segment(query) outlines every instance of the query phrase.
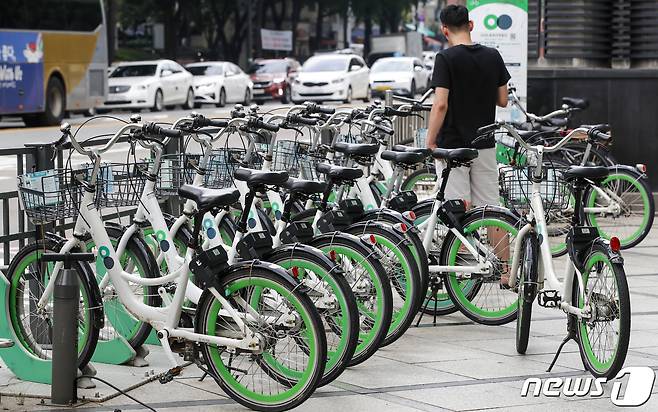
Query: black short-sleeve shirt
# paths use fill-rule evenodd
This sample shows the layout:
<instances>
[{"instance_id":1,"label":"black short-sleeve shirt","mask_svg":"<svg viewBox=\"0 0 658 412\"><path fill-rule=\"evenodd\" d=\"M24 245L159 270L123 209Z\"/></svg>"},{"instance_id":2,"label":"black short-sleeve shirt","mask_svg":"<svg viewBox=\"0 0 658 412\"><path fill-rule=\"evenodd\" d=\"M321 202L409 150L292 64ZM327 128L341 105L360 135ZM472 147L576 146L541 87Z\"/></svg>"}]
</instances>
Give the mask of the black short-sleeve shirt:
<instances>
[{"instance_id":1,"label":"black short-sleeve shirt","mask_svg":"<svg viewBox=\"0 0 658 412\"><path fill-rule=\"evenodd\" d=\"M478 44L454 46L437 53L432 80L432 88L440 87L449 89L448 106L445 120L437 138L437 147L448 148L473 147L481 149L494 147L493 138L483 140L472 144L478 128L495 122L495 116L498 88L504 85L511 79L498 50Z\"/></svg>"}]
</instances>

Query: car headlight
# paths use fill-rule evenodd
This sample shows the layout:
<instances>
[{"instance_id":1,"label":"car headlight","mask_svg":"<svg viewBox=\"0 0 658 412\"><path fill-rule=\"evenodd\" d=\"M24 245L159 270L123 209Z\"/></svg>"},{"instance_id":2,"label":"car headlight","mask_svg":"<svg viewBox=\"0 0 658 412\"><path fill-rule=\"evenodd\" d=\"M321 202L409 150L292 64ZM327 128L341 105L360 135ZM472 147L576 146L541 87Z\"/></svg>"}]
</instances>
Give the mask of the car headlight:
<instances>
[{"instance_id":1,"label":"car headlight","mask_svg":"<svg viewBox=\"0 0 658 412\"><path fill-rule=\"evenodd\" d=\"M214 83L204 83L206 84L202 84L195 86L198 88L209 88L214 86Z\"/></svg>"},{"instance_id":2,"label":"car headlight","mask_svg":"<svg viewBox=\"0 0 658 412\"><path fill-rule=\"evenodd\" d=\"M345 79L343 78L338 78L331 81L332 84L339 84L343 82L344 82Z\"/></svg>"}]
</instances>

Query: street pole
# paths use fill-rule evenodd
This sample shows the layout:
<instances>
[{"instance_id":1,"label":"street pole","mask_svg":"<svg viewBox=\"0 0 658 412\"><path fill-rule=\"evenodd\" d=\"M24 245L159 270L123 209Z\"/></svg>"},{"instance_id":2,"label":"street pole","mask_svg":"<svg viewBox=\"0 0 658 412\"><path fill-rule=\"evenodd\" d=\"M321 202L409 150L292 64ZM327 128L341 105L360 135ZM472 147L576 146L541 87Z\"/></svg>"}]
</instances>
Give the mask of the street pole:
<instances>
[{"instance_id":1,"label":"street pole","mask_svg":"<svg viewBox=\"0 0 658 412\"><path fill-rule=\"evenodd\" d=\"M250 4L250 0L247 0L247 29L248 33L247 42L247 62L248 66L251 63L252 53L253 38L252 27L252 18L253 20L252 8Z\"/></svg>"}]
</instances>

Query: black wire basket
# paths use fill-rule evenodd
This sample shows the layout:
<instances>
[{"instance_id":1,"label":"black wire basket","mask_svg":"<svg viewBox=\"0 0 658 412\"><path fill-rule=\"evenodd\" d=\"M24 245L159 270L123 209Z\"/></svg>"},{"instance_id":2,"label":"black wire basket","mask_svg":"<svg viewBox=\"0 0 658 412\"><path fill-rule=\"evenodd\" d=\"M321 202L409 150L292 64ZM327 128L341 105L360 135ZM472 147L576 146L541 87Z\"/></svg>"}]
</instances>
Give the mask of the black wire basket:
<instances>
[{"instance_id":1,"label":"black wire basket","mask_svg":"<svg viewBox=\"0 0 658 412\"><path fill-rule=\"evenodd\" d=\"M503 166L499 168L499 176L500 196L505 206L522 214L527 214L531 208L532 183L531 177L535 167L525 167ZM564 181L563 176L565 168L548 165L543 165L543 178L540 184L540 192L544 208L547 215L551 212L559 212L567 210L571 208L572 193L570 185Z\"/></svg>"},{"instance_id":2,"label":"black wire basket","mask_svg":"<svg viewBox=\"0 0 658 412\"><path fill-rule=\"evenodd\" d=\"M17 187L22 208L31 222L36 225L41 225L69 218L75 218L79 214L80 204L84 191L84 187L81 181L85 180L90 171L86 169L73 170L59 168L20 175L17 179Z\"/></svg>"}]
</instances>

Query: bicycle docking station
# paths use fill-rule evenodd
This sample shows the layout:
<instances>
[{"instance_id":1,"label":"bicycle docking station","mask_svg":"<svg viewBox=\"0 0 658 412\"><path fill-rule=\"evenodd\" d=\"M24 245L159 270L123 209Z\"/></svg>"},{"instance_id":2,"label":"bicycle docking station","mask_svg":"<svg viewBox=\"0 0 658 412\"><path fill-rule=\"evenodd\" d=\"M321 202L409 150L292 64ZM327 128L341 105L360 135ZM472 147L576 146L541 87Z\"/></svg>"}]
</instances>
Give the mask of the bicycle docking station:
<instances>
[{"instance_id":1,"label":"bicycle docking station","mask_svg":"<svg viewBox=\"0 0 658 412\"><path fill-rule=\"evenodd\" d=\"M77 273L72 267L72 262L93 261L96 257L91 253L65 253L61 254L49 253L42 256L43 262L63 262L62 274L56 280L53 296L54 300L52 374L51 399L53 404L62 405L74 404L77 400L77 361L79 301L79 283Z\"/></svg>"}]
</instances>

